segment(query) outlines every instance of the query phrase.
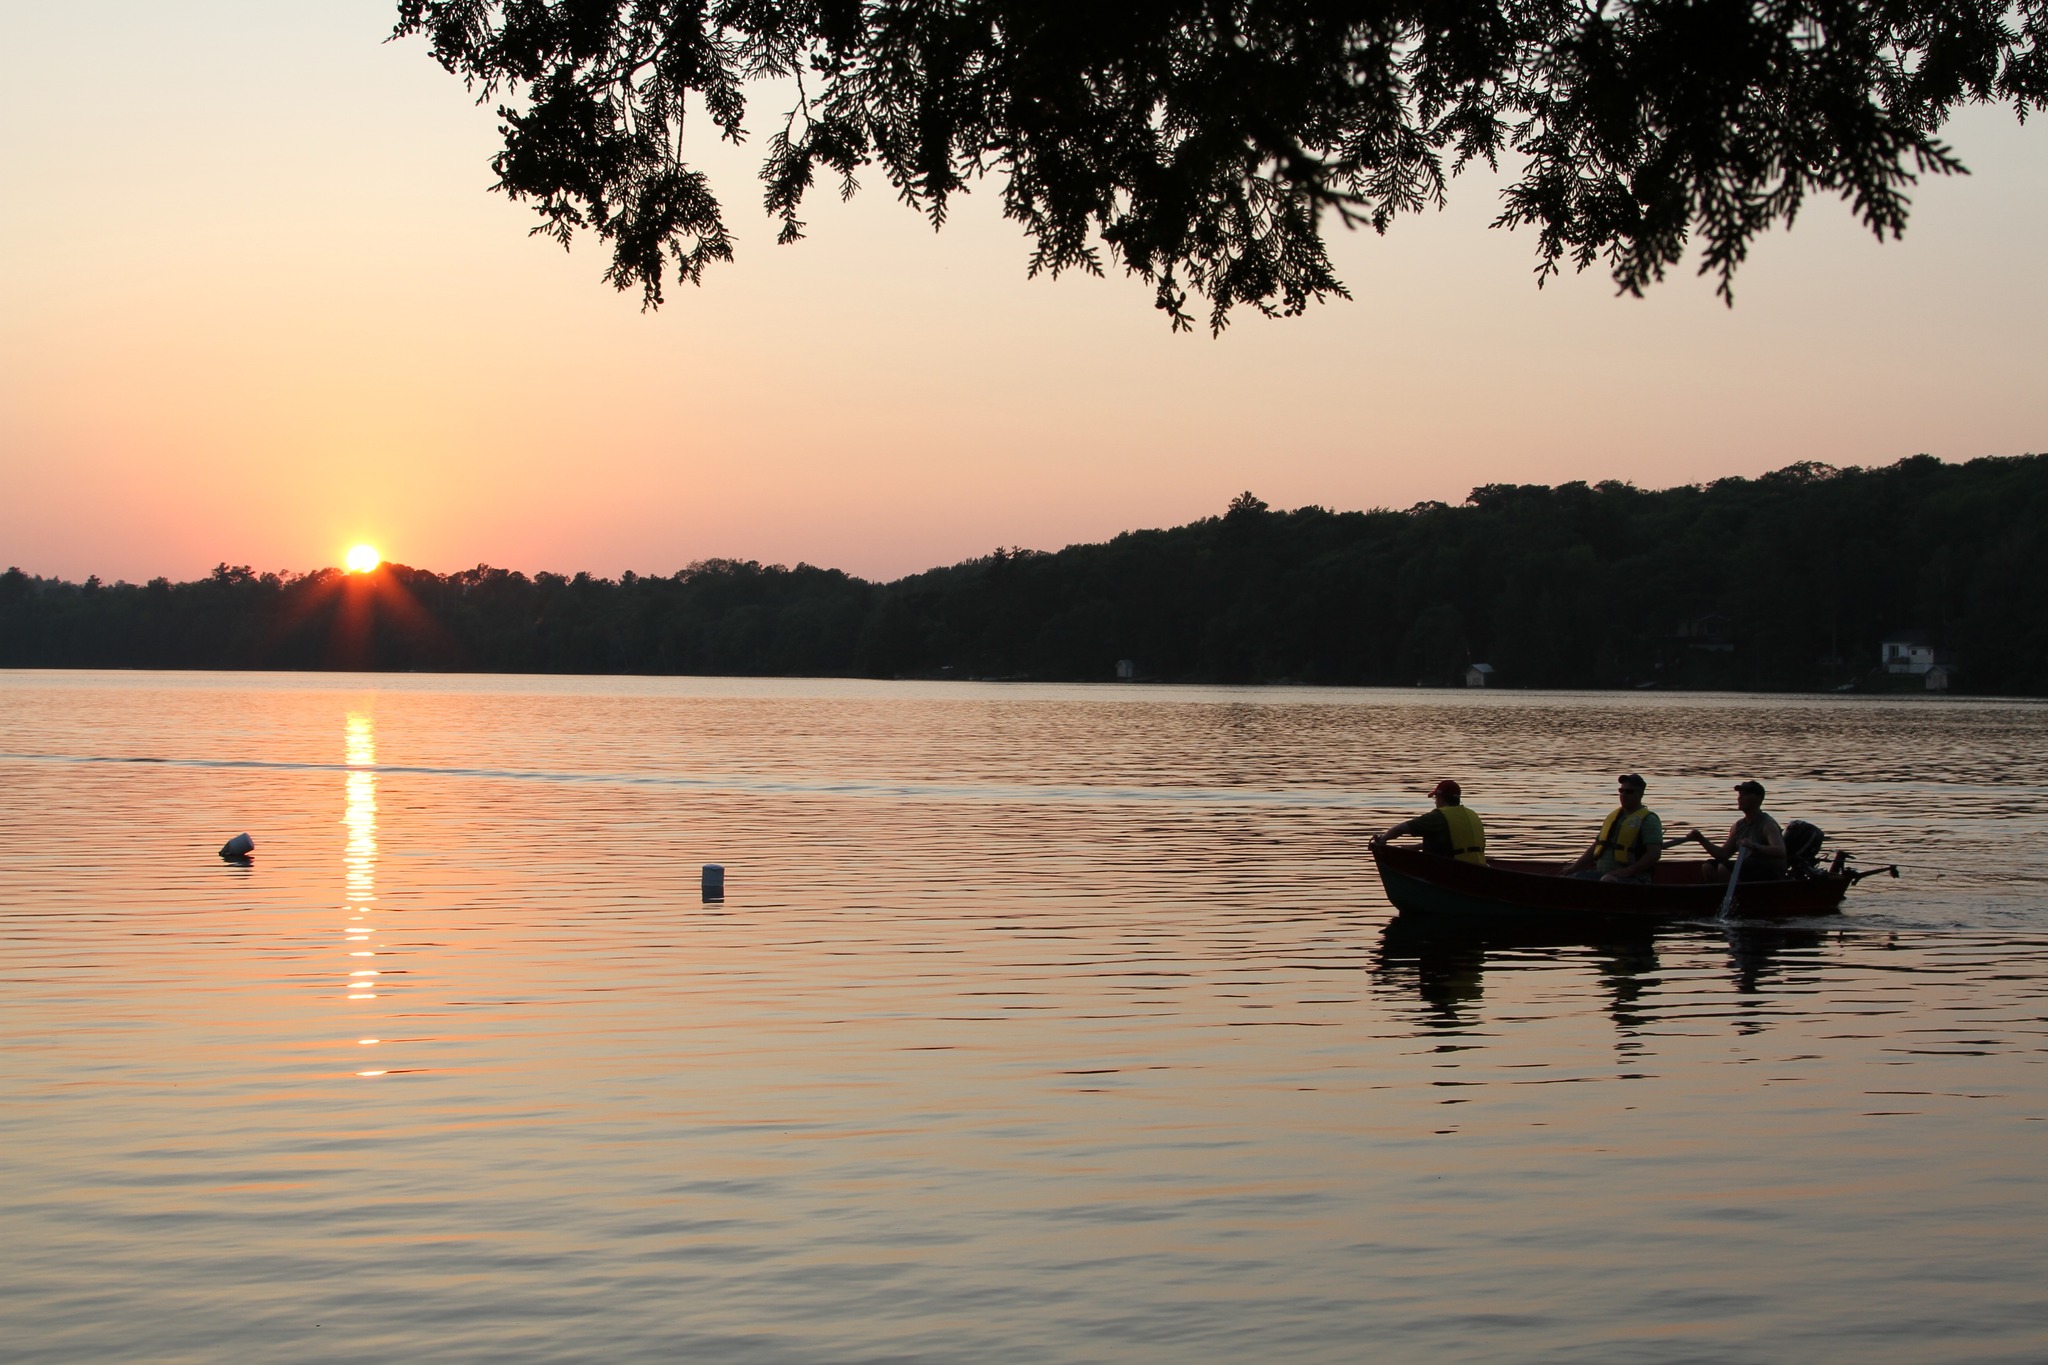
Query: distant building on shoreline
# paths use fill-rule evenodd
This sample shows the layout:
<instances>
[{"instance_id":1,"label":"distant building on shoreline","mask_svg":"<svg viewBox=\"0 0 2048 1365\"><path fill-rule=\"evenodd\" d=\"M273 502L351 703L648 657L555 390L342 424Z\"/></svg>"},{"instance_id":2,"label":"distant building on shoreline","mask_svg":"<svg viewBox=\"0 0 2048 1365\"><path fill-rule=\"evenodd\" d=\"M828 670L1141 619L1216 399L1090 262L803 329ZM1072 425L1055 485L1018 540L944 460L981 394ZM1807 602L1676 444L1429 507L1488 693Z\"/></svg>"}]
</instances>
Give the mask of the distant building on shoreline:
<instances>
[{"instance_id":1,"label":"distant building on shoreline","mask_svg":"<svg viewBox=\"0 0 2048 1365\"><path fill-rule=\"evenodd\" d=\"M1887 675L1904 678L1921 677L1927 691L1945 692L1951 688L1959 671L1954 659L1944 657L1938 652L1930 636L1920 630L1903 630L1888 635L1881 644L1881 667Z\"/></svg>"},{"instance_id":2,"label":"distant building on shoreline","mask_svg":"<svg viewBox=\"0 0 2048 1365\"><path fill-rule=\"evenodd\" d=\"M1924 632L1917 630L1905 630L1889 634L1881 645L1881 662L1886 672L1894 674L1926 674L1937 662L1933 644Z\"/></svg>"}]
</instances>

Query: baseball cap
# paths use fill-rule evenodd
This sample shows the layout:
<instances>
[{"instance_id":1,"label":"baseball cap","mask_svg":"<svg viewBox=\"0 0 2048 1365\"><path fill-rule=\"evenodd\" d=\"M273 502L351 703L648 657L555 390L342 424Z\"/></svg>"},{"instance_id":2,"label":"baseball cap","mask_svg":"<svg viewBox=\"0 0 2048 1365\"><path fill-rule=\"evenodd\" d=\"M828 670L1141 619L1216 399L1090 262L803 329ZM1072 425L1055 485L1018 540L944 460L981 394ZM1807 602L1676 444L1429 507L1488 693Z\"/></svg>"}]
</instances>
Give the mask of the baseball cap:
<instances>
[{"instance_id":1,"label":"baseball cap","mask_svg":"<svg viewBox=\"0 0 2048 1365\"><path fill-rule=\"evenodd\" d=\"M1631 773L1623 773L1617 779L1618 785L1632 788L1639 791L1646 790L1646 783L1640 775Z\"/></svg>"},{"instance_id":2,"label":"baseball cap","mask_svg":"<svg viewBox=\"0 0 2048 1365\"><path fill-rule=\"evenodd\" d=\"M1733 787L1737 793L1751 793L1761 799L1765 796L1765 789L1762 784L1753 780L1746 780Z\"/></svg>"},{"instance_id":3,"label":"baseball cap","mask_svg":"<svg viewBox=\"0 0 2048 1365\"><path fill-rule=\"evenodd\" d=\"M1462 795L1460 786L1456 781L1449 779L1442 779L1434 786L1429 793L1432 797L1440 795L1456 800L1460 800Z\"/></svg>"}]
</instances>

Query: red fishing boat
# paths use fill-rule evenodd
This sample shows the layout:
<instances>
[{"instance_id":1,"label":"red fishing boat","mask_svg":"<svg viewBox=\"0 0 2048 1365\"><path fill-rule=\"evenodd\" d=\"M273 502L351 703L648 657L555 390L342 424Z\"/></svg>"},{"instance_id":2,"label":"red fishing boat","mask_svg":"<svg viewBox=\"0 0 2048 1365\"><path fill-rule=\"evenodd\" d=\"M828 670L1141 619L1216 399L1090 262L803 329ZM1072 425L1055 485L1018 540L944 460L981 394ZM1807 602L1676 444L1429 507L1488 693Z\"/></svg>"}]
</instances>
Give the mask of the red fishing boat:
<instances>
[{"instance_id":1,"label":"red fishing boat","mask_svg":"<svg viewBox=\"0 0 2048 1365\"><path fill-rule=\"evenodd\" d=\"M1565 860L1491 858L1483 865L1425 853L1415 848L1374 845L1371 851L1389 901L1404 913L1477 919L1530 921L1578 918L1647 921L1711 918L1720 914L1727 894L1727 881L1710 877L1708 860L1659 861L1648 884L1611 883L1561 876ZM1848 888L1863 877L1897 869L1847 870L1838 858L1835 866L1777 880L1738 881L1728 915L1744 919L1805 917L1837 913Z\"/></svg>"}]
</instances>

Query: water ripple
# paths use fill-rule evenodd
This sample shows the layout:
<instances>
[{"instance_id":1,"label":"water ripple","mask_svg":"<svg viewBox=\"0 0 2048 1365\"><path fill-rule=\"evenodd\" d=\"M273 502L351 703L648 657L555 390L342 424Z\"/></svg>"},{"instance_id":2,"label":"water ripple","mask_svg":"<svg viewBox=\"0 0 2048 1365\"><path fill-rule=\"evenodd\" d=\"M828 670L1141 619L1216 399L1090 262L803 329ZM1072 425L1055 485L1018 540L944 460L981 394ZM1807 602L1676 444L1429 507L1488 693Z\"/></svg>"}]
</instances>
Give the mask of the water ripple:
<instances>
[{"instance_id":1,"label":"water ripple","mask_svg":"<svg viewBox=\"0 0 2048 1365\"><path fill-rule=\"evenodd\" d=\"M1019 689L732 681L0 676L0 979L0 1231L22 1254L0 1278L11 1360L671 1359L692 1353L737 1362L1453 1358L1552 1360L2037 1357L2048 1219L2037 1154L2048 1107L2044 708L1733 698L1486 697L1184 689ZM1617 770L1644 768L1669 821L1726 818L1729 752L1805 754L1765 780L1861 854L1943 870L1860 887L1839 919L1775 927L1710 923L1587 936L1450 934L1393 917L1368 872L1361 842L1445 771L1460 776L1504 846L1568 848L1588 838ZM241 827L258 838L252 866L223 865L211 851ZM728 899L703 903L696 871L724 862Z\"/></svg>"}]
</instances>

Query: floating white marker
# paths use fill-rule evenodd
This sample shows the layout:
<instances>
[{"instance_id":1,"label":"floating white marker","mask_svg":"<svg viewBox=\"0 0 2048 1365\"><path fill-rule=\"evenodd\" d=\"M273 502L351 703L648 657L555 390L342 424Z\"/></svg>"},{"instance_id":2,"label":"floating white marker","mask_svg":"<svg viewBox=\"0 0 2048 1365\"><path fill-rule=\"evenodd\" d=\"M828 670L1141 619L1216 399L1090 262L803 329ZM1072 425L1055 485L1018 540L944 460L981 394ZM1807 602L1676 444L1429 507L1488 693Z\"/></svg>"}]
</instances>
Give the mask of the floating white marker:
<instances>
[{"instance_id":1,"label":"floating white marker","mask_svg":"<svg viewBox=\"0 0 2048 1365\"><path fill-rule=\"evenodd\" d=\"M722 901L724 897L724 866L716 863L703 865L701 878L702 900L706 902Z\"/></svg>"},{"instance_id":2,"label":"floating white marker","mask_svg":"<svg viewBox=\"0 0 2048 1365\"><path fill-rule=\"evenodd\" d=\"M229 860L246 859L251 855L254 845L250 835L245 832L232 838L221 848L219 856Z\"/></svg>"}]
</instances>

